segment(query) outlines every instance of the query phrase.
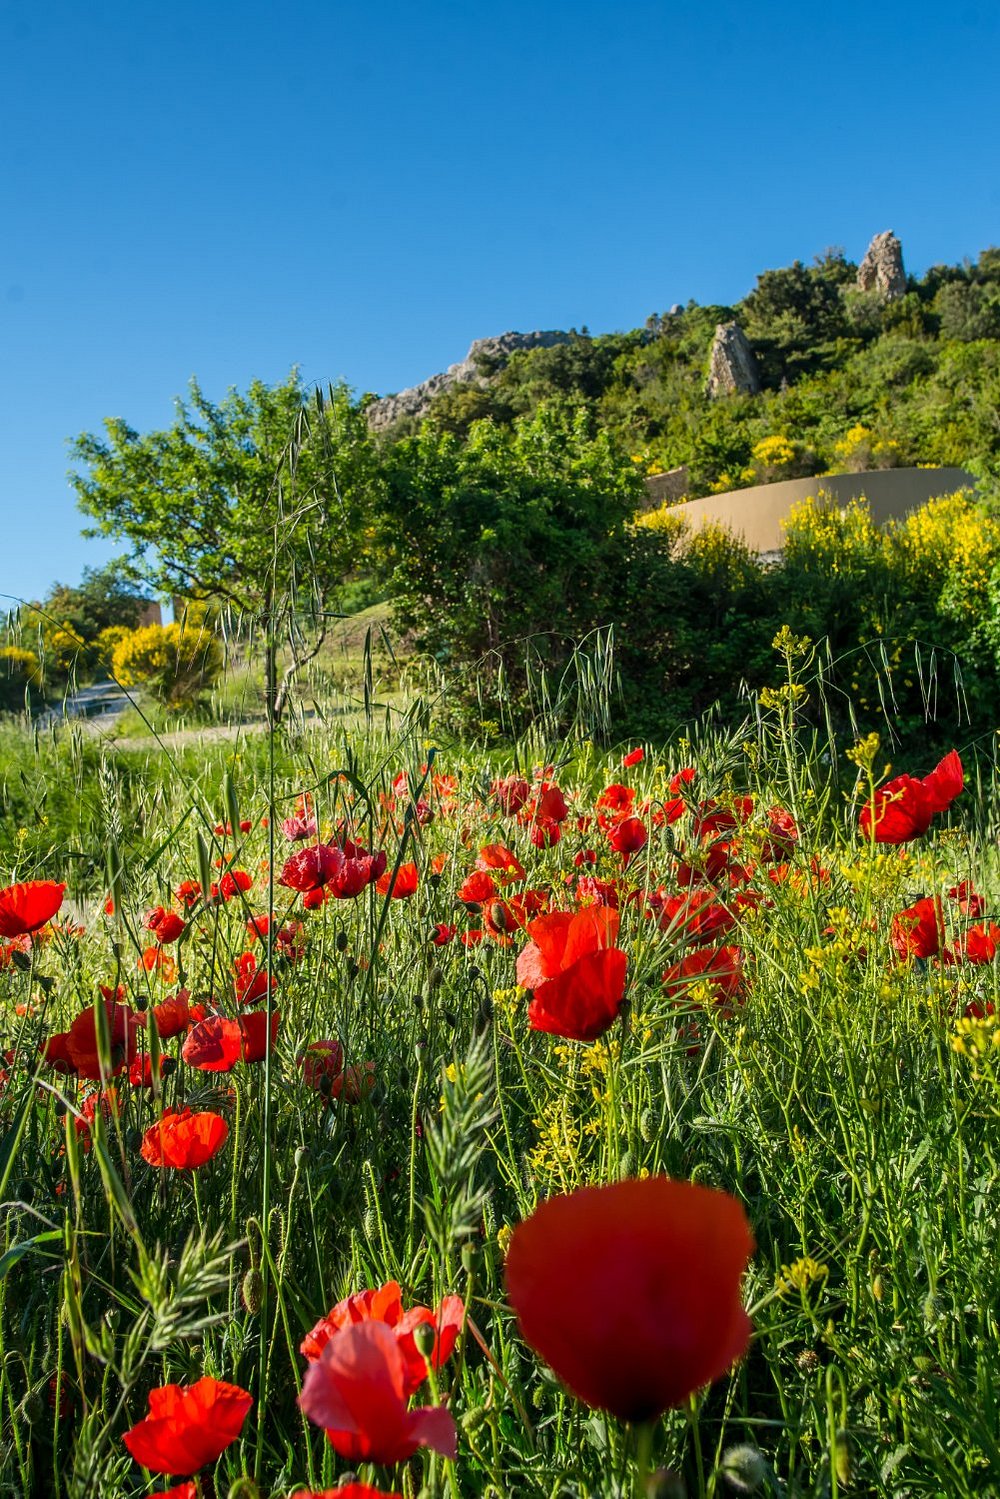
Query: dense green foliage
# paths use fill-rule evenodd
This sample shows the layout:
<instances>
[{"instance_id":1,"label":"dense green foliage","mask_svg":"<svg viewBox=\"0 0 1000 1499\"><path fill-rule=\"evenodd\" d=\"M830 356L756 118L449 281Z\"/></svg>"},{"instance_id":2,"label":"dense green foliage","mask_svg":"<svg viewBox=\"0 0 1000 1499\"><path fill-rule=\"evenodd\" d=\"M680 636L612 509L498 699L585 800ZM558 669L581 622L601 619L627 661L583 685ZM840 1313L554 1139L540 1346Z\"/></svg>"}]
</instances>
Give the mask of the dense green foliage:
<instances>
[{"instance_id":1,"label":"dense green foliage","mask_svg":"<svg viewBox=\"0 0 1000 1499\"><path fill-rule=\"evenodd\" d=\"M647 471L686 464L692 495L798 475L919 463L963 466L979 474L988 505L1000 474L1000 253L990 250L965 267L933 267L894 302L856 287L856 268L839 253L765 273L736 307L697 307L650 318L643 329L517 353L503 367L483 368L487 386L456 386L435 400L426 419L372 435L360 403L340 388L329 403L310 403L296 377L273 389L257 384L214 407L194 385L171 430L141 437L121 421L108 421L106 438L80 437L73 455L90 468L75 479L83 506L105 532L131 544L131 566L149 581L239 609L269 641L266 700L283 704L276 662L281 637L293 672L315 651L328 617L355 599L385 596L426 664L448 673L448 689L464 726L494 732L524 724L535 709L532 674L550 698L579 646L599 652L605 677L612 643L622 691L614 714L619 727L662 735L718 701L730 712L746 686L756 692L771 681L770 641L782 623L828 643L830 711L845 722L885 720L916 742L935 715L943 737L990 730L998 716L995 533L967 506L949 513L977 542L978 556L954 546L945 521L923 540L883 544L858 515L842 525L802 519L780 564L769 568L724 537L684 540L669 521L635 522ZM765 385L760 395L709 399L704 388L708 351L717 322L736 316L751 340Z\"/></svg>"},{"instance_id":2,"label":"dense green foliage","mask_svg":"<svg viewBox=\"0 0 1000 1499\"><path fill-rule=\"evenodd\" d=\"M857 267L833 251L811 264L765 271L745 300L732 306L689 306L676 314L654 314L643 329L594 337L580 334L568 345L516 353L485 390L455 387L438 398L430 419L448 430L459 431L486 417L503 424L552 400L587 407L598 427L609 432L625 450L658 468L690 467L692 496L739 486L758 441L780 434L812 456L803 472L836 471L850 465L843 444L851 429L861 425L871 433L881 463L973 466L990 479L1000 474L1000 432L995 419L1000 393L1000 251L986 250L973 265L932 267L922 278L910 278L906 295L893 303L855 287ZM708 352L718 322L738 319L752 344L765 385L760 396L711 401L704 395Z\"/></svg>"}]
</instances>

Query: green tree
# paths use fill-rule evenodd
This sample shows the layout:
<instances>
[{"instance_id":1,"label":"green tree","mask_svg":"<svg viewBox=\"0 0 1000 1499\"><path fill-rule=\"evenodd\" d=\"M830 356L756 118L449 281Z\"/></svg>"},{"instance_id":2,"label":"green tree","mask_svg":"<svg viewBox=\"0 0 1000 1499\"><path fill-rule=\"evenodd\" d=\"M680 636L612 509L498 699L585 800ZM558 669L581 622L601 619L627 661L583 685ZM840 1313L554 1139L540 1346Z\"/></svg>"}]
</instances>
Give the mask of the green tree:
<instances>
[{"instance_id":1,"label":"green tree","mask_svg":"<svg viewBox=\"0 0 1000 1499\"><path fill-rule=\"evenodd\" d=\"M552 405L505 428L484 420L473 425L467 443L426 423L419 434L396 445L386 456L386 503L381 540L400 624L416 633L419 648L452 665L475 661L488 652L515 686L522 653L514 641L533 634L547 638L546 659L556 662L566 655L571 641L612 618L621 574L625 523L641 496L642 482L633 465L605 433L596 433L588 415Z\"/></svg>"},{"instance_id":2,"label":"green tree","mask_svg":"<svg viewBox=\"0 0 1000 1499\"><path fill-rule=\"evenodd\" d=\"M245 394L234 389L218 404L211 402L192 379L188 401L178 400L172 427L142 435L118 417L105 420L105 437L85 433L72 443L72 457L87 468L72 475L81 508L98 523L90 532L129 542L132 573L165 593L215 601L266 622L267 707L274 720L280 719L294 675L317 652L324 637L329 595L357 566L362 525L378 481L378 465L363 411L343 386L310 398L294 371L284 383L272 387L256 380ZM286 635L287 666L278 680L278 628Z\"/></svg>"}]
</instances>

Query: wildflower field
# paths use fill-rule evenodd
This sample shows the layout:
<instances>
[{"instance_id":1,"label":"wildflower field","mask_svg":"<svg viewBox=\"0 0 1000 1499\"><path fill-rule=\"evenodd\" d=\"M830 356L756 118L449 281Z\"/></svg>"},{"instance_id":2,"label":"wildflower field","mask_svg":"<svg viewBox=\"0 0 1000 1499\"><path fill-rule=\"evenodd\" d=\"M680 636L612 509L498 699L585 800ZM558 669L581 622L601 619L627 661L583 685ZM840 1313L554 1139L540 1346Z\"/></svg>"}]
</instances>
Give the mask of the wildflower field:
<instances>
[{"instance_id":1,"label":"wildflower field","mask_svg":"<svg viewBox=\"0 0 1000 1499\"><path fill-rule=\"evenodd\" d=\"M978 1495L1000 1492L997 977L995 767L986 747L964 746L903 777L875 737L841 747L797 725L796 643L785 640L789 677L735 733L700 730L668 749L529 737L503 754L437 743L426 711L352 729L305 723L192 760L164 753L145 782L105 761L74 803L72 737L24 738L17 772L26 786L64 781L59 829L5 830L0 910L3 1053L0 1104L0 1493L129 1499L164 1492L190 1499L471 1495Z\"/></svg>"}]
</instances>

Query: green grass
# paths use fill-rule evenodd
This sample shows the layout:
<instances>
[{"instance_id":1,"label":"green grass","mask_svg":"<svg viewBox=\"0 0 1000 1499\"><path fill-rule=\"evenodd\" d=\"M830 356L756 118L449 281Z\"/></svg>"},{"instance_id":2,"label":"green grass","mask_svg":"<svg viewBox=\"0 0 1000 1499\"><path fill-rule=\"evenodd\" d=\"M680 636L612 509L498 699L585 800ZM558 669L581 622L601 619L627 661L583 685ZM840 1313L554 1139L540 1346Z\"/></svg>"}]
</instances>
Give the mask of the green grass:
<instances>
[{"instance_id":1,"label":"green grass","mask_svg":"<svg viewBox=\"0 0 1000 1499\"><path fill-rule=\"evenodd\" d=\"M859 842L851 778L838 780L820 747L791 732L783 706L732 736L701 734L669 760L651 754L633 771L587 742L524 741L504 763L551 765L572 806L561 843L542 851L486 795L498 758L447 745L430 769L455 777L454 791L423 776L434 728L426 709L339 717L328 702L322 716L292 721L285 732L123 752L72 728L32 740L13 724L1 731L3 875L68 880L68 911L85 929L35 946L29 967L0 971L9 1072L0 1102L0 1173L5 1211L0 1263L0 1494L139 1496L151 1492L120 1442L154 1386L211 1374L249 1389L256 1403L241 1438L219 1460L214 1490L275 1496L332 1486L348 1468L296 1408L303 1333L342 1296L398 1278L410 1303L463 1295L476 1328L440 1376L460 1429L456 1464L422 1458L369 1480L404 1494L607 1495L630 1492L631 1435L568 1395L519 1338L503 1290L506 1233L543 1197L584 1184L659 1172L724 1188L744 1203L758 1245L743 1289L756 1331L745 1361L654 1431L654 1464L677 1472L691 1495L724 1494L723 1454L749 1442L767 1459L763 1493L976 1496L1000 1491L997 1077L988 1052L978 1059L952 1049L959 1016L967 1002L996 1003L997 969L897 963L888 940L892 916L915 898L972 878L994 908L998 880L993 842L976 830L993 782L959 800L948 827L901 854ZM767 899L726 939L745 950L746 998L725 1008L695 984L681 1004L659 982L677 947L634 902L623 902L620 940L629 957L629 1006L611 1032L587 1047L530 1031L513 970L523 941L429 944L436 922L478 925L454 900L481 844L507 841L556 906L571 904L575 852L592 846L600 878L674 889L674 849L687 824L657 830L626 872L590 816L602 787L623 779L655 808L682 763L697 767L696 797L755 796L743 852L759 860L769 806L791 807L803 834L785 881L759 868L752 883ZM37 1066L38 1039L64 1029L105 984L121 983L138 1009L184 987L232 1013L232 960L247 948L246 916L269 909L304 923L300 960L275 959L280 1030L271 1064L207 1075L182 1064L163 1082L163 1103L222 1112L231 1129L224 1151L196 1173L154 1171L137 1151L157 1107L149 1093L118 1083L118 1107L79 1137L72 1118L91 1088ZM417 894L388 903L374 891L303 914L294 893L272 883L288 850L276 825L308 789L326 833L348 816L360 840L420 867ZM169 978L137 967L145 913L225 851L212 830L236 811L253 825L234 851L255 882L245 898L198 911L176 953L179 971ZM376 1091L354 1105L305 1087L296 1057L311 1040L339 1038L349 1063L373 1062ZM421 825L391 784L401 770L430 802L434 819ZM102 915L109 868L116 874L117 916ZM51 1380L65 1380L66 1410L58 1418L49 1398Z\"/></svg>"}]
</instances>

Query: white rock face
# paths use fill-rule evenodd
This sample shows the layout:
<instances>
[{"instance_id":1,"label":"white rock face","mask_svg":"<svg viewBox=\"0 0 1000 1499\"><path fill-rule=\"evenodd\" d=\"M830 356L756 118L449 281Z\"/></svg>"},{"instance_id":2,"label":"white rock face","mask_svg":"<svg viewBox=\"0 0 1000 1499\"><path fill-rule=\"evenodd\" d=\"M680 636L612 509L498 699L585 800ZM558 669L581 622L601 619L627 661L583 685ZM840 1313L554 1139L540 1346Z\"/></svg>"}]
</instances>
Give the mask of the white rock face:
<instances>
[{"instance_id":1,"label":"white rock face","mask_svg":"<svg viewBox=\"0 0 1000 1499\"><path fill-rule=\"evenodd\" d=\"M901 243L892 231L885 231L874 236L858 269L857 285L860 289L865 291L878 290L888 302L905 295L906 279L903 264Z\"/></svg>"},{"instance_id":2,"label":"white rock face","mask_svg":"<svg viewBox=\"0 0 1000 1499\"><path fill-rule=\"evenodd\" d=\"M707 391L710 397L738 394L757 394L760 390L760 377L751 347L740 325L734 321L717 325L710 355Z\"/></svg>"},{"instance_id":3,"label":"white rock face","mask_svg":"<svg viewBox=\"0 0 1000 1499\"><path fill-rule=\"evenodd\" d=\"M367 414L370 425L376 429L388 426L403 416L422 416L436 397L455 384L466 383L484 386L491 375L499 371L514 352L541 347L546 348L571 342L572 334L559 331L535 331L528 333L510 332L473 341L466 358L413 387L382 398L369 406Z\"/></svg>"}]
</instances>

